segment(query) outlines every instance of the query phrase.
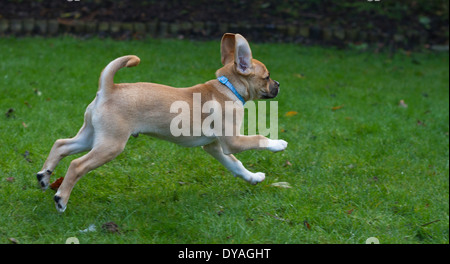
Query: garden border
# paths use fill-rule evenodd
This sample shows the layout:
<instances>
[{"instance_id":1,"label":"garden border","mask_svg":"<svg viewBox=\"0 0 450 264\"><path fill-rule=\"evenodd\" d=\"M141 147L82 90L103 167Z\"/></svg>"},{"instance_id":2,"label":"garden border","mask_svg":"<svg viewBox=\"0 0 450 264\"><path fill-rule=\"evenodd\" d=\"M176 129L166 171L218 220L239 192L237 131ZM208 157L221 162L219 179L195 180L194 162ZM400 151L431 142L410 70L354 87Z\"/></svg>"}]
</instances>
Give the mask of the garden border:
<instances>
[{"instance_id":1,"label":"garden border","mask_svg":"<svg viewBox=\"0 0 450 264\"><path fill-rule=\"evenodd\" d=\"M309 44L322 44L343 47L353 44L367 44L376 45L380 48L385 46L408 49L426 46L430 40L428 33L415 31L403 34L399 33L391 34L377 30L367 31L356 28L346 29L339 27L322 27L318 25L285 25L263 24L258 25L208 22L188 22L176 21L171 23L163 21L154 20L149 22L122 22L88 21L73 19L64 19L36 20L32 18L26 19L0 19L0 36L53 36L68 34L85 37L111 37L117 39L141 39L146 37L157 38L173 38L214 39L221 36L225 32L240 32L253 41L270 42L285 42ZM432 45L438 49L448 50L448 45Z\"/></svg>"}]
</instances>

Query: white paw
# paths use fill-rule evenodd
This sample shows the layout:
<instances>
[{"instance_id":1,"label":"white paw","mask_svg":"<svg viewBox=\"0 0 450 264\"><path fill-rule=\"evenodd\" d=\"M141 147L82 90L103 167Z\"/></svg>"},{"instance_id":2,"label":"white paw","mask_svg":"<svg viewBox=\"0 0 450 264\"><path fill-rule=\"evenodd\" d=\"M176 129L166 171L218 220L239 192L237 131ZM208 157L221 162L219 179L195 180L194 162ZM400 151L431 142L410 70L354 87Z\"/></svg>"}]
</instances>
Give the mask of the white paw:
<instances>
[{"instance_id":1,"label":"white paw","mask_svg":"<svg viewBox=\"0 0 450 264\"><path fill-rule=\"evenodd\" d=\"M55 205L58 212L62 213L66 210L67 206L62 200L62 199L59 192L57 192L54 197Z\"/></svg>"},{"instance_id":2,"label":"white paw","mask_svg":"<svg viewBox=\"0 0 450 264\"><path fill-rule=\"evenodd\" d=\"M267 147L267 149L273 152L277 152L282 151L287 148L288 143L286 141L282 140L272 140L270 138Z\"/></svg>"},{"instance_id":3,"label":"white paw","mask_svg":"<svg viewBox=\"0 0 450 264\"><path fill-rule=\"evenodd\" d=\"M39 184L42 190L44 191L48 188L50 179L50 177L52 173L50 170L44 170L42 171L37 173L36 176Z\"/></svg>"},{"instance_id":4,"label":"white paw","mask_svg":"<svg viewBox=\"0 0 450 264\"><path fill-rule=\"evenodd\" d=\"M253 173L253 174L249 180L248 181L250 184L255 185L261 182L265 179L265 173L259 172L255 173Z\"/></svg>"}]
</instances>

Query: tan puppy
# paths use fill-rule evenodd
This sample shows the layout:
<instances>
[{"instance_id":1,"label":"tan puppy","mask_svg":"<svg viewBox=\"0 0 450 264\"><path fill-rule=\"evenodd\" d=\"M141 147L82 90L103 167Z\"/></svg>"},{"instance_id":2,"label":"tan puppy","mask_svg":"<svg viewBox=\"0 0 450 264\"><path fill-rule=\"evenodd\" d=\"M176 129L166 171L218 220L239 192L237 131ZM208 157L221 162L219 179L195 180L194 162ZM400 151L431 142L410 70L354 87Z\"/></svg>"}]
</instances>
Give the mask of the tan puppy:
<instances>
[{"instance_id":1,"label":"tan puppy","mask_svg":"<svg viewBox=\"0 0 450 264\"><path fill-rule=\"evenodd\" d=\"M225 108L226 102L235 102L236 121L223 118L223 129L230 123L239 132L244 111L242 99L247 100L275 98L279 90L279 83L271 79L268 71L264 64L252 58L252 54L248 42L241 35L228 33L223 36L221 44L221 59L224 66L216 71L216 76L226 76L238 94L217 79L188 88L177 88L151 83L133 83L113 84L113 76L121 67L132 67L138 65L140 61L138 57L131 55L118 58L107 65L100 76L98 92L94 100L86 109L84 124L76 136L70 139L60 139L55 142L41 171L36 174L43 191L48 187L51 174L61 159L67 156L85 151L90 151L85 155L72 161L62 183L54 197L58 211L63 212L66 208L70 194L76 182L87 173L110 161L122 152L131 135L145 134L170 141L185 146L202 146L204 150L215 158L236 176L240 177L252 184L256 184L264 180L265 174L260 172L256 173L249 172L232 154L251 149L265 149L275 152L284 150L287 146L287 142L283 140L272 140L260 135L248 136L241 135L237 132L230 135L224 133L219 136L217 134L207 135L203 131L200 135L174 136L171 130L171 121L178 116L178 112L171 111L171 106L176 102L185 102L189 107L191 128L195 127L193 115L205 102L212 101ZM201 96L201 106L195 105L195 95ZM201 116L202 121L206 116L203 112Z\"/></svg>"}]
</instances>

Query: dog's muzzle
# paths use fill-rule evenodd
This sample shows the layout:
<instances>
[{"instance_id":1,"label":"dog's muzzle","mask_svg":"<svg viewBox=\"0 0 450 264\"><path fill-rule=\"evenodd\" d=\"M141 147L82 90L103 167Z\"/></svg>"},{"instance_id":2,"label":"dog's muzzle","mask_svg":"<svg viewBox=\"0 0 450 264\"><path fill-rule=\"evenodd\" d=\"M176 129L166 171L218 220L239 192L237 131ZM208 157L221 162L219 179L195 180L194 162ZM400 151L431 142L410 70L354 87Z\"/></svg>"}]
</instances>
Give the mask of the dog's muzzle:
<instances>
[{"instance_id":1,"label":"dog's muzzle","mask_svg":"<svg viewBox=\"0 0 450 264\"><path fill-rule=\"evenodd\" d=\"M274 80L273 83L273 85L270 85L269 89L269 93L265 93L262 95L262 99L270 99L274 98L278 95L279 91L279 86L280 86L279 82Z\"/></svg>"}]
</instances>

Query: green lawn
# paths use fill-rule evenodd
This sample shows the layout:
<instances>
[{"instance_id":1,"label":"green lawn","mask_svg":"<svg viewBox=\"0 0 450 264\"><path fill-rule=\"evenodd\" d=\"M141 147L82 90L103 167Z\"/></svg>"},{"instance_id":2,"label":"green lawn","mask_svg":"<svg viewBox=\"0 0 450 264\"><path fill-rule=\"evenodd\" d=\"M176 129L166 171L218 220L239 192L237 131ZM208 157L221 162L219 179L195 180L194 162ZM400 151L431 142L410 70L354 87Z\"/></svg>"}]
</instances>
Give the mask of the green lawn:
<instances>
[{"instance_id":1,"label":"green lawn","mask_svg":"<svg viewBox=\"0 0 450 264\"><path fill-rule=\"evenodd\" d=\"M219 41L197 42L173 40L117 41L110 40L61 38L1 38L0 47L0 243L10 243L10 237L21 243L64 243L68 237L77 237L81 243L363 243L370 237L377 237L381 243L449 243L449 53L410 53L399 51L392 57L387 54L283 44L250 44L255 58L264 62L271 72L271 77L281 83L281 94L277 97L279 112L279 137L289 142L288 148L281 153L250 151L236 155L249 170L266 172L266 180L255 187L235 177L200 148L183 148L167 142L143 136L130 139L125 150L118 158L86 175L74 188L66 210L63 214L57 213L53 200L54 190L41 191L37 184L36 176L56 139L73 137L81 126L85 109L95 96L100 72L113 58L133 53L142 59L138 67L118 71L115 82L149 81L180 87L189 86L212 79L216 69L220 66ZM51 180L64 176L70 161L80 154L62 160ZM121 232L108 232L101 227L108 222L116 222ZM293 187L288 189L269 186L277 182L287 182ZM93 232L78 232L92 225L97 229ZM401 99L408 107L398 106Z\"/></svg>"}]
</instances>

